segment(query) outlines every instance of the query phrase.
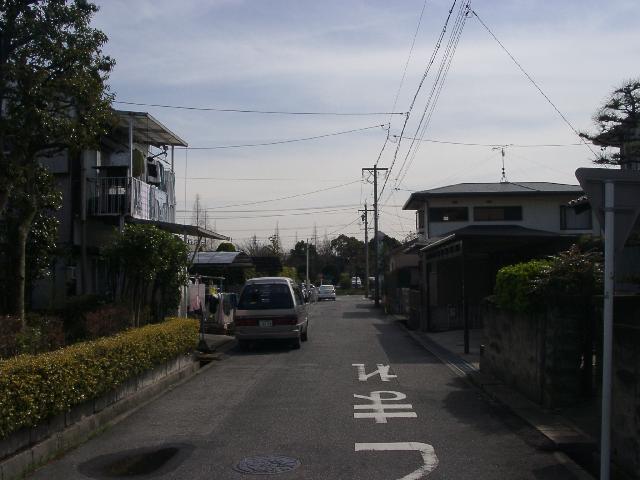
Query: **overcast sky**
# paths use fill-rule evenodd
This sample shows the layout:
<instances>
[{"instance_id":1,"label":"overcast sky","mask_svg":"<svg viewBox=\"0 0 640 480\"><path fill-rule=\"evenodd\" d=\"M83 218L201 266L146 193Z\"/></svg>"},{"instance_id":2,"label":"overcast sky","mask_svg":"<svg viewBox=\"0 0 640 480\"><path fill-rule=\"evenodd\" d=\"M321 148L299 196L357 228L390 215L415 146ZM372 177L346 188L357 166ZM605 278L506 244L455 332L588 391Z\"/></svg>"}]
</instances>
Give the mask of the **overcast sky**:
<instances>
[{"instance_id":1,"label":"overcast sky","mask_svg":"<svg viewBox=\"0 0 640 480\"><path fill-rule=\"evenodd\" d=\"M118 101L217 108L317 112L366 113L391 112L399 90L395 112L407 112L444 24L452 1L428 0L403 84L399 88L424 1L306 0L102 0L94 23L110 37L106 50L117 62L109 83ZM361 168L374 165L386 138L386 129L375 126L390 123L390 137L378 166L390 167L404 120L403 115L303 116L208 112L115 104L118 109L148 111L195 148L273 142L374 127L354 133L269 146L204 150L176 150L178 220L182 222L185 208L190 211L197 193L207 209L209 227L240 242L254 234L266 239L278 225L285 248L291 248L295 240L310 237L316 224L319 237L344 233L364 238L357 211L365 201L372 203L372 185L362 179ZM472 2L471 7L578 131L593 130L592 115L609 93L627 79L639 77L640 31L637 27L637 0L489 0ZM575 168L591 165L592 153L579 139L472 14L467 19L442 90L423 139L451 142L516 145L558 144L562 147L507 147L505 158L508 181L543 181L576 184ZM403 139L381 200L380 230L401 240L414 229L414 213L400 209L412 191L465 182L498 182L501 177L500 151L487 147L424 142L407 157L411 141ZM441 56L437 57L421 89L405 131L407 137L415 134L436 76ZM457 6L439 52L443 53L455 19ZM284 200L229 207L295 195Z\"/></svg>"}]
</instances>

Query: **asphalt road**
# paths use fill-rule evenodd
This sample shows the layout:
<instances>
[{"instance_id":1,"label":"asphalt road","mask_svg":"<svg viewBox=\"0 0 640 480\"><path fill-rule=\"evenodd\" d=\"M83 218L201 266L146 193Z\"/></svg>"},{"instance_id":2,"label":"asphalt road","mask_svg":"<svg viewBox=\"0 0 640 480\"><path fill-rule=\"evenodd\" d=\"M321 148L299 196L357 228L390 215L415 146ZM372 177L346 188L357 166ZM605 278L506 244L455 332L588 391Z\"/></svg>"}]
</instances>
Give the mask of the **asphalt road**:
<instances>
[{"instance_id":1,"label":"asphalt road","mask_svg":"<svg viewBox=\"0 0 640 480\"><path fill-rule=\"evenodd\" d=\"M328 479L405 480L422 478L445 479L576 479L557 454L552 452L541 436L483 396L408 336L401 325L377 314L369 302L357 297L339 297L337 301L312 305L309 340L297 351L282 343L263 343L248 351L232 350L219 362L139 410L120 423L33 474L38 479L127 478L198 479L236 479L265 478L237 471L246 468L295 468L276 476L280 479ZM277 463L258 462L250 457L279 455Z\"/></svg>"}]
</instances>

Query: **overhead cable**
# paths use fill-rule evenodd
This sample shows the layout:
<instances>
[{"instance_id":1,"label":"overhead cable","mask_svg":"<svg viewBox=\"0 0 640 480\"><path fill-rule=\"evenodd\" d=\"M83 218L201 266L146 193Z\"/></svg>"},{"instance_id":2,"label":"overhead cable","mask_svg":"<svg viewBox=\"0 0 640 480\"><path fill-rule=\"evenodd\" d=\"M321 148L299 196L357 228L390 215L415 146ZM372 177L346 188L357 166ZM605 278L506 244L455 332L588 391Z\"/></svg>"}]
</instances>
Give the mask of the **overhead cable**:
<instances>
[{"instance_id":1,"label":"overhead cable","mask_svg":"<svg viewBox=\"0 0 640 480\"><path fill-rule=\"evenodd\" d=\"M291 139L268 142L249 144L225 145L205 147L175 147L178 148L182 148L188 150L211 150L224 149L239 148L252 147L267 146L314 140L329 137L348 134L358 132L379 128L387 127L390 124L382 124L361 128L336 132L314 136L295 139Z\"/></svg>"},{"instance_id":2,"label":"overhead cable","mask_svg":"<svg viewBox=\"0 0 640 480\"><path fill-rule=\"evenodd\" d=\"M404 115L404 112L333 112L308 111L292 111L270 110L243 109L231 108L209 107L199 107L175 105L159 104L125 101L113 101L113 103L120 104L138 106L199 111L207 111L225 113L240 113L259 114L282 115L317 116L351 116Z\"/></svg>"},{"instance_id":3,"label":"overhead cable","mask_svg":"<svg viewBox=\"0 0 640 480\"><path fill-rule=\"evenodd\" d=\"M439 67L427 101L414 135L415 140L412 140L395 180L395 186L399 185L405 177L415 158L420 147L420 143L416 144L416 140L423 138L430 123L451 65L459 41L461 37L470 7L470 1L466 0L461 4L451 33L444 53L441 59ZM386 185L386 180L382 190L383 192ZM398 180L401 175L402 179Z\"/></svg>"},{"instance_id":4,"label":"overhead cable","mask_svg":"<svg viewBox=\"0 0 640 480\"><path fill-rule=\"evenodd\" d=\"M354 184L360 182L360 179L355 181L349 182L342 184L312 191L299 194L292 195L270 199L257 201L240 203L224 205L215 207L216 210L225 208L229 208L239 206L243 206L267 203L301 197L313 194L340 188Z\"/></svg>"},{"instance_id":5,"label":"overhead cable","mask_svg":"<svg viewBox=\"0 0 640 480\"><path fill-rule=\"evenodd\" d=\"M408 110L406 114L400 134L400 138L402 138L412 111L422 87L434 62L441 45L442 39L444 38L451 15L458 0L454 0L449 10L448 14L433 51L411 102ZM396 147L391 165L389 168L386 178L388 178L392 171L396 161L398 152L402 141L398 141ZM379 197L383 194L381 190Z\"/></svg>"},{"instance_id":6,"label":"overhead cable","mask_svg":"<svg viewBox=\"0 0 640 480\"><path fill-rule=\"evenodd\" d=\"M557 144L525 144L503 143L477 143L453 141L449 141L424 138L423 139L405 136L403 139L415 140L417 141L430 143L445 144L465 146L497 147L524 148L549 147L564 147L583 146L583 143ZM396 134L391 136L395 138L400 138Z\"/></svg>"},{"instance_id":7,"label":"overhead cable","mask_svg":"<svg viewBox=\"0 0 640 480\"><path fill-rule=\"evenodd\" d=\"M589 144L582 138L577 130L566 117L544 92L531 76L526 72L522 66L504 45L489 28L474 10L471 10L471 12L492 37L510 58L531 83L552 107L575 134L577 136L581 139L583 143L597 159L599 156Z\"/></svg>"}]
</instances>

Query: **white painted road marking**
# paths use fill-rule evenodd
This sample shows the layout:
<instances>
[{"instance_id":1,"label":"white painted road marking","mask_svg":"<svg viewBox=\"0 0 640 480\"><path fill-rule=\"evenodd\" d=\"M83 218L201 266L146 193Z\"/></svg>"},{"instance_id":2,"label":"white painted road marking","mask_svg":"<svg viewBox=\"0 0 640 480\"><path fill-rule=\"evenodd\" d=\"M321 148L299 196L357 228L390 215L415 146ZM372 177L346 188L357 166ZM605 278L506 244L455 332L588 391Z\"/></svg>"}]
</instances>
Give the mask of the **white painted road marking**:
<instances>
[{"instance_id":1,"label":"white painted road marking","mask_svg":"<svg viewBox=\"0 0 640 480\"><path fill-rule=\"evenodd\" d=\"M432 446L426 443L414 442L398 442L396 443L355 443L355 451L417 451L421 453L424 463L421 467L398 480L417 480L427 476L438 466L438 459Z\"/></svg>"},{"instance_id":2,"label":"white painted road marking","mask_svg":"<svg viewBox=\"0 0 640 480\"><path fill-rule=\"evenodd\" d=\"M358 377L359 381L367 381L371 377L375 375L379 375L381 380L385 382L392 378L397 378L397 375L393 375L389 373L390 366L381 364L377 364L377 370L367 374L365 370L365 364L352 364L352 366L357 367L358 371Z\"/></svg>"},{"instance_id":3,"label":"white painted road marking","mask_svg":"<svg viewBox=\"0 0 640 480\"><path fill-rule=\"evenodd\" d=\"M354 413L354 418L374 418L377 423L387 423L387 418L417 418L416 412L388 412L385 410L398 409L412 410L412 404L384 404L383 402L399 401L406 399L406 395L400 392L390 391L372 391L371 396L367 396L354 394L354 397L371 401L371 404L354 405L354 410L373 410L372 412ZM388 394L392 397L383 398L381 394Z\"/></svg>"}]
</instances>

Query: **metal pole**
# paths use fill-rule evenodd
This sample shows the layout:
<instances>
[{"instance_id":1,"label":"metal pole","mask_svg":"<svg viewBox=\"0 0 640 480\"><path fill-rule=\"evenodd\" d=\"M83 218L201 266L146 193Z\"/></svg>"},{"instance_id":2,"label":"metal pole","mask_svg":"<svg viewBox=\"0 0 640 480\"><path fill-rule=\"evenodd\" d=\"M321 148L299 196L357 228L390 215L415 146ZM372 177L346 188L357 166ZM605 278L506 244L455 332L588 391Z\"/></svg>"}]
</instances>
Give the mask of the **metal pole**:
<instances>
[{"instance_id":1,"label":"metal pole","mask_svg":"<svg viewBox=\"0 0 640 480\"><path fill-rule=\"evenodd\" d=\"M469 334L469 329L468 306L467 302L466 279L466 272L465 267L466 261L464 253L464 246L462 241L461 243L461 251L462 273L462 311L464 326L464 353L469 355L469 345L470 341Z\"/></svg>"},{"instance_id":2,"label":"metal pole","mask_svg":"<svg viewBox=\"0 0 640 480\"><path fill-rule=\"evenodd\" d=\"M603 334L602 396L601 433L600 480L610 480L610 438L612 371L613 316L614 292L614 254L615 250L614 225L615 214L614 209L614 183L609 181L604 183L605 195L604 207L605 213L605 224L604 229L605 251Z\"/></svg>"},{"instance_id":3,"label":"metal pole","mask_svg":"<svg viewBox=\"0 0 640 480\"><path fill-rule=\"evenodd\" d=\"M306 241L306 288L309 296L310 288L309 267L309 242L307 238Z\"/></svg>"},{"instance_id":4,"label":"metal pole","mask_svg":"<svg viewBox=\"0 0 640 480\"><path fill-rule=\"evenodd\" d=\"M368 234L368 214L367 205L365 201L364 215L365 231L365 266L366 275L365 282L365 295L368 299L370 295L369 286L369 257Z\"/></svg>"},{"instance_id":5,"label":"metal pole","mask_svg":"<svg viewBox=\"0 0 640 480\"><path fill-rule=\"evenodd\" d=\"M375 306L379 306L379 302L380 298L379 293L379 250L378 227L378 206L377 183L377 170L374 165L374 230L375 252Z\"/></svg>"}]
</instances>

